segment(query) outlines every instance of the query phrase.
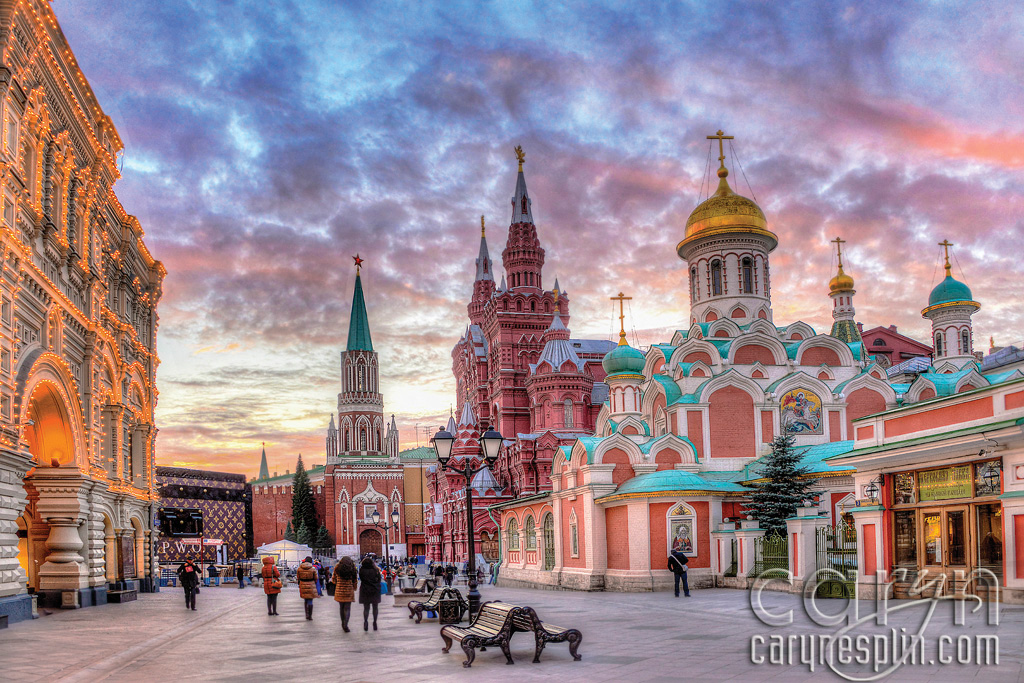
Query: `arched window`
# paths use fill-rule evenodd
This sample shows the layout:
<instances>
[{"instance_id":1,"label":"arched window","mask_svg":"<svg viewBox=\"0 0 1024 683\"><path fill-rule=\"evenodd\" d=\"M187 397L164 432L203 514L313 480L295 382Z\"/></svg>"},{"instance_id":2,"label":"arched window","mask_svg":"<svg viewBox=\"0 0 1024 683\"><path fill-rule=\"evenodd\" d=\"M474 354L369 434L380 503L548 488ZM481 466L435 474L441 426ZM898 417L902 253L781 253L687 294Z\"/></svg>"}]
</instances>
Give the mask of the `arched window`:
<instances>
[{"instance_id":1,"label":"arched window","mask_svg":"<svg viewBox=\"0 0 1024 683\"><path fill-rule=\"evenodd\" d=\"M347 451L351 450L351 436L349 428L346 426L344 430L344 449Z\"/></svg>"},{"instance_id":2,"label":"arched window","mask_svg":"<svg viewBox=\"0 0 1024 683\"><path fill-rule=\"evenodd\" d=\"M881 338L876 338L872 343L873 346L885 346L885 341Z\"/></svg>"},{"instance_id":3,"label":"arched window","mask_svg":"<svg viewBox=\"0 0 1024 683\"><path fill-rule=\"evenodd\" d=\"M369 450L367 448L367 433L365 427L360 427L360 450L363 451Z\"/></svg>"},{"instance_id":4,"label":"arched window","mask_svg":"<svg viewBox=\"0 0 1024 683\"><path fill-rule=\"evenodd\" d=\"M569 521L570 525L570 555L575 558L579 556L578 529L577 518L574 509L570 513Z\"/></svg>"},{"instance_id":5,"label":"arched window","mask_svg":"<svg viewBox=\"0 0 1024 683\"><path fill-rule=\"evenodd\" d=\"M517 312L522 312L522 302L521 300L516 302L516 308Z\"/></svg>"},{"instance_id":6,"label":"arched window","mask_svg":"<svg viewBox=\"0 0 1024 683\"><path fill-rule=\"evenodd\" d=\"M526 195L524 194L521 200L521 213L526 214L528 210L528 200Z\"/></svg>"},{"instance_id":7,"label":"arched window","mask_svg":"<svg viewBox=\"0 0 1024 683\"><path fill-rule=\"evenodd\" d=\"M965 355L970 354L970 332L966 329L961 330L961 353Z\"/></svg>"},{"instance_id":8,"label":"arched window","mask_svg":"<svg viewBox=\"0 0 1024 683\"><path fill-rule=\"evenodd\" d=\"M553 516L550 512L544 516L543 523L544 551L544 571L550 571L554 566L555 561L554 544L554 529Z\"/></svg>"},{"instance_id":9,"label":"arched window","mask_svg":"<svg viewBox=\"0 0 1024 683\"><path fill-rule=\"evenodd\" d=\"M519 550L519 537L518 524L514 518L509 521L507 529L508 537L508 546L510 550Z\"/></svg>"},{"instance_id":10,"label":"arched window","mask_svg":"<svg viewBox=\"0 0 1024 683\"><path fill-rule=\"evenodd\" d=\"M943 354L943 341L941 333L935 333L935 356L940 358Z\"/></svg>"},{"instance_id":11,"label":"arched window","mask_svg":"<svg viewBox=\"0 0 1024 683\"><path fill-rule=\"evenodd\" d=\"M526 550L537 550L537 542L534 518L532 516L528 516L525 522L524 526L526 545Z\"/></svg>"},{"instance_id":12,"label":"arched window","mask_svg":"<svg viewBox=\"0 0 1024 683\"><path fill-rule=\"evenodd\" d=\"M742 292L745 293L753 293L753 266L752 259L747 257L742 260L741 272Z\"/></svg>"},{"instance_id":13,"label":"arched window","mask_svg":"<svg viewBox=\"0 0 1024 683\"><path fill-rule=\"evenodd\" d=\"M574 428L574 409L572 400L568 398L564 400L564 428Z\"/></svg>"},{"instance_id":14,"label":"arched window","mask_svg":"<svg viewBox=\"0 0 1024 683\"><path fill-rule=\"evenodd\" d=\"M711 263L711 290L714 297L722 294L722 274L721 261L716 260Z\"/></svg>"},{"instance_id":15,"label":"arched window","mask_svg":"<svg viewBox=\"0 0 1024 683\"><path fill-rule=\"evenodd\" d=\"M530 306L531 312L536 312L536 303L535 301L531 301Z\"/></svg>"},{"instance_id":16,"label":"arched window","mask_svg":"<svg viewBox=\"0 0 1024 683\"><path fill-rule=\"evenodd\" d=\"M376 440L374 446L376 450L382 450L381 432L378 427L375 434Z\"/></svg>"},{"instance_id":17,"label":"arched window","mask_svg":"<svg viewBox=\"0 0 1024 683\"><path fill-rule=\"evenodd\" d=\"M365 391L365 383L366 379L365 374L365 366L361 364L358 366L358 370L357 391Z\"/></svg>"},{"instance_id":18,"label":"arched window","mask_svg":"<svg viewBox=\"0 0 1024 683\"><path fill-rule=\"evenodd\" d=\"M697 270L695 266L690 269L690 290L691 302L697 301L698 295L697 274Z\"/></svg>"}]
</instances>

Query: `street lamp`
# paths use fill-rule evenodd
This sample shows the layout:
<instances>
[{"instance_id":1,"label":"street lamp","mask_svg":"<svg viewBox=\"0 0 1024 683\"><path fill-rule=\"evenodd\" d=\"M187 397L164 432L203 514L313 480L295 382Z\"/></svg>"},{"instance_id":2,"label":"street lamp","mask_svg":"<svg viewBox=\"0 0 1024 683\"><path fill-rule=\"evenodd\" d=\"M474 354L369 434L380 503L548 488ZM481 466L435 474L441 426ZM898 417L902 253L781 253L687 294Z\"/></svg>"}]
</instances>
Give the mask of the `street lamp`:
<instances>
[{"instance_id":1,"label":"street lamp","mask_svg":"<svg viewBox=\"0 0 1024 683\"><path fill-rule=\"evenodd\" d=\"M484 463L480 466L473 469L468 458L463 458L461 468L450 461L455 437L443 428L434 435L432 441L438 461L442 469L447 469L465 478L468 545L468 598L470 618L479 611L480 599L476 574L474 527L472 500L471 476L496 463L504 439L500 433L490 427L480 438L479 441Z\"/></svg>"},{"instance_id":2,"label":"street lamp","mask_svg":"<svg viewBox=\"0 0 1024 683\"><path fill-rule=\"evenodd\" d=\"M381 516L378 510L374 510L371 514L371 518L375 526L383 530L385 555L385 567L390 568L388 535L387 534L388 530L398 527L400 519L400 514L397 509L393 509L390 516L392 521L390 525L386 524L382 525L380 523Z\"/></svg>"}]
</instances>

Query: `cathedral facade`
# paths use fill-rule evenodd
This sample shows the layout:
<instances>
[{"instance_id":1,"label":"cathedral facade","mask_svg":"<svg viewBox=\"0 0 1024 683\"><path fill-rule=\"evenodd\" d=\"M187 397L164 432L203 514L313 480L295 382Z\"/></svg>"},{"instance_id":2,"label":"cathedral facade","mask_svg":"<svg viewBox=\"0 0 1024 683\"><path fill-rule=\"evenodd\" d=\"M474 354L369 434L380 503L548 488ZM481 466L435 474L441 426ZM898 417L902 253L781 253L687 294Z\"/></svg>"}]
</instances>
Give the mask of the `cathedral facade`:
<instances>
[{"instance_id":1,"label":"cathedral facade","mask_svg":"<svg viewBox=\"0 0 1024 683\"><path fill-rule=\"evenodd\" d=\"M122 141L80 71L48 2L0 3L0 43L5 46L0 73L2 116L0 215L0 501L0 613L16 620L31 613L31 592L42 606L75 607L99 604L134 592L153 588L157 575L154 524L158 502L154 480L157 304L161 296L165 268L147 251L139 221L125 212L113 191Z\"/></svg>"}]
</instances>

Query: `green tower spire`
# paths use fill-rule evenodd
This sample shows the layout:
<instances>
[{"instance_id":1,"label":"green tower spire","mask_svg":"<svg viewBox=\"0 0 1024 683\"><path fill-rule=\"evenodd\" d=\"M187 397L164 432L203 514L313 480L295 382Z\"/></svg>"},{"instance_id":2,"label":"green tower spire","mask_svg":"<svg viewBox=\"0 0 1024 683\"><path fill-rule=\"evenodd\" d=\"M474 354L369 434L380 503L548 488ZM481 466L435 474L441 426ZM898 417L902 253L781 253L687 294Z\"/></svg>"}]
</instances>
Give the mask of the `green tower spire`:
<instances>
[{"instance_id":1,"label":"green tower spire","mask_svg":"<svg viewBox=\"0 0 1024 683\"><path fill-rule=\"evenodd\" d=\"M361 282L360 270L363 260L357 254L354 258L357 271L353 296L347 345L347 351L362 350L373 351L372 342Z\"/></svg>"},{"instance_id":2,"label":"green tower spire","mask_svg":"<svg viewBox=\"0 0 1024 683\"><path fill-rule=\"evenodd\" d=\"M263 446L261 461L259 473L259 479L266 479L270 477L265 446L265 442Z\"/></svg>"}]
</instances>

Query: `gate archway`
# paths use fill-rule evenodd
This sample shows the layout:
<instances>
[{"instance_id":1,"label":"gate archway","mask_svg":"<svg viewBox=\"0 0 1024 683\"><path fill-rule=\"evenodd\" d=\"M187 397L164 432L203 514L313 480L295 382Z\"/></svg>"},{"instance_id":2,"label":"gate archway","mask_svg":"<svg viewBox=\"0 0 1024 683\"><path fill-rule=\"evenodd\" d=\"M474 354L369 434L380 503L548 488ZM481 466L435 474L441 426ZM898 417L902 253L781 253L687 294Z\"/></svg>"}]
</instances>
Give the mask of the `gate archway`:
<instances>
[{"instance_id":1,"label":"gate archway","mask_svg":"<svg viewBox=\"0 0 1024 683\"><path fill-rule=\"evenodd\" d=\"M382 537L379 531L372 529L365 529L360 533L359 538L360 556L363 557L368 553L372 553L377 557L382 557Z\"/></svg>"}]
</instances>

